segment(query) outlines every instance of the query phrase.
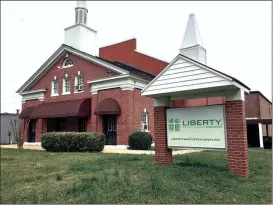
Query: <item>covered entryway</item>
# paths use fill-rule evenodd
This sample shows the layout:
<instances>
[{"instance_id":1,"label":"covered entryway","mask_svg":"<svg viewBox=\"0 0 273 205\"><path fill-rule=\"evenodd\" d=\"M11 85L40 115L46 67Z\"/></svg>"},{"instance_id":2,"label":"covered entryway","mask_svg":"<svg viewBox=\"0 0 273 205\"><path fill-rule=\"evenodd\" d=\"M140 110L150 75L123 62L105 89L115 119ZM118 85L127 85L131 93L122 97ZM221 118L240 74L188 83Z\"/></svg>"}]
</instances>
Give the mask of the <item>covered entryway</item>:
<instances>
[{"instance_id":1,"label":"covered entryway","mask_svg":"<svg viewBox=\"0 0 273 205\"><path fill-rule=\"evenodd\" d=\"M98 103L98 104L95 109L94 113L95 115L99 115L102 117L102 121L103 131L106 136L106 145L117 145L117 128L118 130L117 123L117 118L121 113L120 105L119 105L117 101L111 98L107 98Z\"/></svg>"},{"instance_id":2,"label":"covered entryway","mask_svg":"<svg viewBox=\"0 0 273 205\"><path fill-rule=\"evenodd\" d=\"M227 151L228 165L230 173L236 173L243 177L248 177L249 173L248 162L248 153L246 129L245 104L245 92L249 92L250 88L234 78L209 67L184 55L178 54L169 65L146 86L142 91L142 96L152 97L154 100L154 121L155 127L154 131L155 149L155 162L159 164L173 164L172 148L176 148L181 149L186 148L213 149L217 150L221 149ZM170 108L170 102L173 100L207 98L210 97L225 97L225 106L211 106L213 111L208 111L208 106L202 110L193 108L184 115L180 115L183 113ZM217 120L216 119L225 123L225 128L218 132L225 137L220 138L216 138L217 134L210 131L211 127L218 127L216 126L204 126L205 122ZM207 130L203 129L204 132L198 132L198 128L207 127ZM213 141L222 143L211 147ZM222 114L215 114L218 107ZM168 115L168 111L172 111L172 115ZM214 135L216 137L207 138ZM206 120L203 116L207 117Z\"/></svg>"}]
</instances>

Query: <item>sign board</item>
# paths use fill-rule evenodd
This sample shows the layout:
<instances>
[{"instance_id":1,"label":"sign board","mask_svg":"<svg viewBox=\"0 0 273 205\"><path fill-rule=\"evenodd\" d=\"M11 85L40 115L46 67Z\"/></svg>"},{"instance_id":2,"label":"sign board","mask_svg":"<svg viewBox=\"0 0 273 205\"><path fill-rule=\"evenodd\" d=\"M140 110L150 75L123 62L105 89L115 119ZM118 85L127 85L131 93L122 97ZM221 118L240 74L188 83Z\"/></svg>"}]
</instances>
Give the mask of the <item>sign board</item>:
<instances>
[{"instance_id":1,"label":"sign board","mask_svg":"<svg viewBox=\"0 0 273 205\"><path fill-rule=\"evenodd\" d=\"M216 105L214 106L207 106L184 108L173 108L167 109L166 113L167 119L167 140L169 148L189 148L212 149L226 149L226 133L225 114L224 105Z\"/></svg>"}]
</instances>

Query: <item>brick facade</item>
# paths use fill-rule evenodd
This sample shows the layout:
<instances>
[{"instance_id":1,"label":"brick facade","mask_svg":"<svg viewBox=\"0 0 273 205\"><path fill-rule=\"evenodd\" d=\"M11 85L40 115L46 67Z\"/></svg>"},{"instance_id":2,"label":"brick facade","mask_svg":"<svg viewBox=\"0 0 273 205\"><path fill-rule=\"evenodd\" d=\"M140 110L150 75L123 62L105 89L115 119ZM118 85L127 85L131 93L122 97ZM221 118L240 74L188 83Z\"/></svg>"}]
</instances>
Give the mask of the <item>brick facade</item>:
<instances>
[{"instance_id":1,"label":"brick facade","mask_svg":"<svg viewBox=\"0 0 273 205\"><path fill-rule=\"evenodd\" d=\"M61 66L66 57L66 54L51 67L29 90L46 89L44 101L34 100L28 100L22 104L22 110L28 107L33 107L45 103L80 99L87 98L91 98L91 116L86 123L86 130L89 132L104 132L103 127L103 117L94 114L94 111L99 102L100 102L106 98L113 98L118 102L121 108L121 115L117 117L117 143L120 145L128 145L128 137L133 131L137 131L141 129L141 113L145 108L148 113L148 126L149 130L152 135L154 130L153 115L153 99L148 97L141 96L141 89L127 90L122 90L119 88L105 90L101 90L96 94L91 94L91 85L86 82L94 79L105 78L117 75L115 72L109 72L109 70L103 67L74 55L67 53L69 58L73 60L73 66L68 68L60 69L59 66ZM40 142L42 133L47 132L47 119L38 119L36 122L35 141ZM78 73L79 70L84 79L83 92L79 93L74 93L75 82L74 81L75 77ZM78 118L68 117L67 119L67 127L66 131L75 131L78 127ZM71 94L62 95L63 85L63 80L66 74L70 77L70 88ZM24 141L28 142L28 120L21 120L20 130L24 137ZM55 76L59 83L59 96L51 96L51 86Z\"/></svg>"},{"instance_id":2,"label":"brick facade","mask_svg":"<svg viewBox=\"0 0 273 205\"><path fill-rule=\"evenodd\" d=\"M157 59L138 52L136 50L136 39L133 39L126 41L115 44L114 44L110 46L103 47L99 49L99 53L100 57L107 59L111 61L119 61L132 66L138 68L145 70L145 71L155 75L159 74L168 64L168 63Z\"/></svg>"},{"instance_id":3,"label":"brick facade","mask_svg":"<svg viewBox=\"0 0 273 205\"><path fill-rule=\"evenodd\" d=\"M243 177L248 177L249 173L248 160L248 148L246 128L245 111L245 101L232 101L226 102L225 106L226 110L226 114L227 136L227 141L228 163L229 172L238 174Z\"/></svg>"},{"instance_id":4,"label":"brick facade","mask_svg":"<svg viewBox=\"0 0 273 205\"><path fill-rule=\"evenodd\" d=\"M154 115L155 125L154 129L155 143L155 162L159 164L171 164L173 163L172 154L172 149L168 149L167 146L167 136L166 123L167 125L166 118L166 111L167 107L163 106L159 106L161 107L154 107Z\"/></svg>"}]
</instances>

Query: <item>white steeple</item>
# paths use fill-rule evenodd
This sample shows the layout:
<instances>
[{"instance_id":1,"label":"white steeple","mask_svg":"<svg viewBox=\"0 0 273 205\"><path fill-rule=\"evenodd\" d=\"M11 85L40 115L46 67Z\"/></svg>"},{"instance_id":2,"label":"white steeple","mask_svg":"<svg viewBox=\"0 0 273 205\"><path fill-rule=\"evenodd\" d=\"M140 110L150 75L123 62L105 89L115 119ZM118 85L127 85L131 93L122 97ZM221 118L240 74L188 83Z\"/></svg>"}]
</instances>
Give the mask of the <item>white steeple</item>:
<instances>
[{"instance_id":1,"label":"white steeple","mask_svg":"<svg viewBox=\"0 0 273 205\"><path fill-rule=\"evenodd\" d=\"M181 49L180 50L180 54L184 55L203 64L206 64L206 51L203 47L203 44L198 27L196 21L194 14L190 14L189 17L183 40Z\"/></svg>"},{"instance_id":2,"label":"white steeple","mask_svg":"<svg viewBox=\"0 0 273 205\"><path fill-rule=\"evenodd\" d=\"M88 11L86 1L79 1L77 0L77 4L75 10L76 13L75 18L75 24L77 24L81 23L85 25L87 24L87 15Z\"/></svg>"},{"instance_id":3,"label":"white steeple","mask_svg":"<svg viewBox=\"0 0 273 205\"><path fill-rule=\"evenodd\" d=\"M65 40L64 44L95 56L99 56L99 49L97 45L97 31L88 27L87 24L87 14L88 12L87 5L86 1L77 1L76 7L75 10L76 13L75 18L75 25L65 28Z\"/></svg>"}]
</instances>

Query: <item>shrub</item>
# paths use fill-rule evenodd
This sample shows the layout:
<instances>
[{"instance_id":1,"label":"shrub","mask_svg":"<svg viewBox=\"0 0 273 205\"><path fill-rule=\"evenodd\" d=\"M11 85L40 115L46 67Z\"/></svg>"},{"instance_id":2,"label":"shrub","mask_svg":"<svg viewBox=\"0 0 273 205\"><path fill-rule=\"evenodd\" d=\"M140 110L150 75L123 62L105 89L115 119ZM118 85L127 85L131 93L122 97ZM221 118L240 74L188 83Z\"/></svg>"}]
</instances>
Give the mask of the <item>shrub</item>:
<instances>
[{"instance_id":1,"label":"shrub","mask_svg":"<svg viewBox=\"0 0 273 205\"><path fill-rule=\"evenodd\" d=\"M129 137L129 149L140 150L149 150L151 147L151 143L152 145L153 138L148 132L136 131L137 132L133 132Z\"/></svg>"},{"instance_id":2,"label":"shrub","mask_svg":"<svg viewBox=\"0 0 273 205\"><path fill-rule=\"evenodd\" d=\"M48 151L59 152L99 152L103 150L104 149L105 141L105 135L101 133L81 132L50 132L43 134L41 138L41 143L42 147Z\"/></svg>"}]
</instances>

